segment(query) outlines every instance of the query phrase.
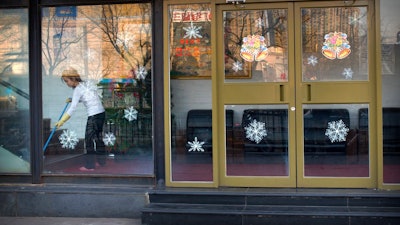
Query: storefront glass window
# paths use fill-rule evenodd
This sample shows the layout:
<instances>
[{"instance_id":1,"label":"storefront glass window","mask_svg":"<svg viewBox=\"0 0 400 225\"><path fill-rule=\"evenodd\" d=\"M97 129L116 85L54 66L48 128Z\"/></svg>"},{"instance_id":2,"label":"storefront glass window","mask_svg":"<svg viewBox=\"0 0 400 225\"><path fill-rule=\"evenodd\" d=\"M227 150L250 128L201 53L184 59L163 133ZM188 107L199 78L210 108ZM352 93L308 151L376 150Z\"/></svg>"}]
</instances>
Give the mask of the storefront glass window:
<instances>
[{"instance_id":1,"label":"storefront glass window","mask_svg":"<svg viewBox=\"0 0 400 225\"><path fill-rule=\"evenodd\" d=\"M367 7L344 7L342 8L306 8L302 9L303 26L302 27L302 47L303 51L302 60L303 63L302 80L306 82L333 81L343 81L368 80L368 69L367 32L368 28L367 17Z\"/></svg>"},{"instance_id":2,"label":"storefront glass window","mask_svg":"<svg viewBox=\"0 0 400 225\"><path fill-rule=\"evenodd\" d=\"M289 176L289 134L288 105L226 105L226 115L225 119L226 123L225 133L226 141L226 166L227 176Z\"/></svg>"},{"instance_id":3,"label":"storefront glass window","mask_svg":"<svg viewBox=\"0 0 400 225\"><path fill-rule=\"evenodd\" d=\"M400 91L399 87L400 81L400 16L397 9L400 9L400 2L396 0L381 0L381 10L380 14L381 28L381 43L382 83L382 108L383 142L383 182L389 184L400 183L400 114Z\"/></svg>"},{"instance_id":4,"label":"storefront glass window","mask_svg":"<svg viewBox=\"0 0 400 225\"><path fill-rule=\"evenodd\" d=\"M318 105L304 105L303 110L303 117L304 125L303 127L304 137L303 141L304 145L304 176L317 177L369 177L369 125L368 127L369 115L368 110L369 106L364 104L338 104Z\"/></svg>"},{"instance_id":5,"label":"storefront glass window","mask_svg":"<svg viewBox=\"0 0 400 225\"><path fill-rule=\"evenodd\" d=\"M224 24L225 62L225 82L288 82L288 44L287 9L269 9L267 10L255 10L225 11L223 15Z\"/></svg>"},{"instance_id":6,"label":"storefront glass window","mask_svg":"<svg viewBox=\"0 0 400 225\"><path fill-rule=\"evenodd\" d=\"M29 124L29 87L28 40L28 9L0 9L0 173L30 173L30 152L29 145L30 141Z\"/></svg>"},{"instance_id":7,"label":"storefront glass window","mask_svg":"<svg viewBox=\"0 0 400 225\"><path fill-rule=\"evenodd\" d=\"M168 7L169 43L170 86L171 122L171 181L213 181L212 156L212 108L211 95L212 91L211 78L211 13L209 4L194 4L184 5L171 5Z\"/></svg>"},{"instance_id":8,"label":"storefront glass window","mask_svg":"<svg viewBox=\"0 0 400 225\"><path fill-rule=\"evenodd\" d=\"M153 174L152 124L151 53L152 49L151 8L151 4L122 4L118 5L70 6L44 8L42 14L43 101L43 133L44 173L53 174L72 174L79 173L121 175L130 175Z\"/></svg>"}]
</instances>

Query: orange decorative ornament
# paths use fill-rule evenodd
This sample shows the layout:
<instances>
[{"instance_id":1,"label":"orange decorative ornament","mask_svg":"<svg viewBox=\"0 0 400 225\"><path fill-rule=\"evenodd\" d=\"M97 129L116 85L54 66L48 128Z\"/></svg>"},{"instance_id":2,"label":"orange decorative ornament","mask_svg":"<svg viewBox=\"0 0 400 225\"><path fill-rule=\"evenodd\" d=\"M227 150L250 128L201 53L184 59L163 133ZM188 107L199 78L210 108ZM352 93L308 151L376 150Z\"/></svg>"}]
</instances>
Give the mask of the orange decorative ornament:
<instances>
[{"instance_id":1,"label":"orange decorative ornament","mask_svg":"<svg viewBox=\"0 0 400 225\"><path fill-rule=\"evenodd\" d=\"M263 36L257 35L247 35L249 36L243 38L243 43L241 47L241 49L240 56L246 61L250 62L257 61L261 61L266 58L268 54L268 50L265 43L265 39Z\"/></svg>"},{"instance_id":2,"label":"orange decorative ornament","mask_svg":"<svg viewBox=\"0 0 400 225\"><path fill-rule=\"evenodd\" d=\"M337 31L326 34L325 37L324 35L325 40L323 44L322 51L322 53L326 58L331 59L343 59L347 57L351 52L349 42L347 39L347 34L340 32L335 32Z\"/></svg>"}]
</instances>

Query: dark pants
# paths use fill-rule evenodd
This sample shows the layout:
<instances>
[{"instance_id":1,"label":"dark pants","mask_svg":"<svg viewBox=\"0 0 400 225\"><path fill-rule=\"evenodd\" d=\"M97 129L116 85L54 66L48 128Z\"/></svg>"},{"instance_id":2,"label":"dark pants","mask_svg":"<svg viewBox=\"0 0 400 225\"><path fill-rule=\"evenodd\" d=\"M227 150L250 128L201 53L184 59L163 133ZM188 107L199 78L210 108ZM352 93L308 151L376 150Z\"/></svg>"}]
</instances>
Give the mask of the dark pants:
<instances>
[{"instance_id":1,"label":"dark pants","mask_svg":"<svg viewBox=\"0 0 400 225\"><path fill-rule=\"evenodd\" d=\"M88 169L94 169L96 164L96 160L101 165L105 165L106 161L106 156L105 145L102 136L103 126L105 118L105 112L88 117L85 134L85 141L87 153L86 157L85 166Z\"/></svg>"}]
</instances>

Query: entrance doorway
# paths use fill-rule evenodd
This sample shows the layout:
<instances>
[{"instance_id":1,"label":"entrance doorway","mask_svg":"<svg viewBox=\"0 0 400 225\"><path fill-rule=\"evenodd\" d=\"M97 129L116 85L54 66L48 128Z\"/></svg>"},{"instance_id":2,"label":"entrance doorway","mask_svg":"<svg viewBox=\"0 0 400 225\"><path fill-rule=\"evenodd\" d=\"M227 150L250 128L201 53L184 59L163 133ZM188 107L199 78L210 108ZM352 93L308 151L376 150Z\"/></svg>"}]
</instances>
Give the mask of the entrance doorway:
<instances>
[{"instance_id":1,"label":"entrance doorway","mask_svg":"<svg viewBox=\"0 0 400 225\"><path fill-rule=\"evenodd\" d=\"M376 140L370 137L370 131L377 124L370 118L375 118L376 98L369 90L375 90L372 57L369 53L373 46L372 11L367 2L360 1L348 6L342 1L330 2L273 3L233 5L218 5L216 14L217 32L217 96L218 140L226 140L218 142L218 174L220 186L260 187L374 187L376 178L375 158L376 150L369 146L375 146Z\"/></svg>"}]
</instances>

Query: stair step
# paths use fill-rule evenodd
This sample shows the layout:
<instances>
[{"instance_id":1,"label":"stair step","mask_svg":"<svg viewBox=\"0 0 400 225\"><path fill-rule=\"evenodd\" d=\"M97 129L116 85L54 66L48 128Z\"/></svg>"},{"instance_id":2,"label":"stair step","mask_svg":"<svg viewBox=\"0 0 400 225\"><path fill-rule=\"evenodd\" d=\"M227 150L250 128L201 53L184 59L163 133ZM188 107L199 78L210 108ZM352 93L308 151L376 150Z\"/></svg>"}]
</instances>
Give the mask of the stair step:
<instances>
[{"instance_id":1,"label":"stair step","mask_svg":"<svg viewBox=\"0 0 400 225\"><path fill-rule=\"evenodd\" d=\"M315 206L343 206L394 207L400 207L400 192L388 193L375 192L353 193L310 193L292 192L294 193L280 192L262 192L258 193L238 192L226 192L222 193L216 192L180 192L182 193L172 192L157 191L149 193L149 199L151 203L178 203L199 204L250 205L282 205Z\"/></svg>"},{"instance_id":2,"label":"stair step","mask_svg":"<svg viewBox=\"0 0 400 225\"><path fill-rule=\"evenodd\" d=\"M355 225L359 224L368 225L389 225L400 224L400 192L386 192L371 190L314 190L300 191L296 189L276 191L276 189L272 190L249 191L245 189L207 190L192 191L176 189L169 190L155 190L149 193L149 204L142 211L142 221L144 225L198 225L202 224L213 225L263 225L267 224L280 225L289 225L293 224L300 225L320 224L327 225Z\"/></svg>"},{"instance_id":3,"label":"stair step","mask_svg":"<svg viewBox=\"0 0 400 225\"><path fill-rule=\"evenodd\" d=\"M391 208L353 207L349 208L345 207L309 207L299 206L295 207L291 206L238 206L232 205L228 206L224 205L194 204L152 204L142 211L142 224L147 225L198 225L202 224L213 225L263 225L267 224L280 225L308 225L312 224L319 225L321 224L326 225L352 225L356 224L369 225L389 225L400 224L400 214L398 208Z\"/></svg>"},{"instance_id":4,"label":"stair step","mask_svg":"<svg viewBox=\"0 0 400 225\"><path fill-rule=\"evenodd\" d=\"M176 203L172 204L168 203L153 203L141 211L145 213L153 213L157 212L183 214L181 213L202 214L220 214L224 215L228 214L249 215L297 215L320 216L374 216L400 217L400 213L399 208L395 207L335 207L331 206L327 207L309 206L278 206L274 205L254 206L228 205L202 204L180 204Z\"/></svg>"}]
</instances>

